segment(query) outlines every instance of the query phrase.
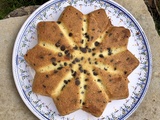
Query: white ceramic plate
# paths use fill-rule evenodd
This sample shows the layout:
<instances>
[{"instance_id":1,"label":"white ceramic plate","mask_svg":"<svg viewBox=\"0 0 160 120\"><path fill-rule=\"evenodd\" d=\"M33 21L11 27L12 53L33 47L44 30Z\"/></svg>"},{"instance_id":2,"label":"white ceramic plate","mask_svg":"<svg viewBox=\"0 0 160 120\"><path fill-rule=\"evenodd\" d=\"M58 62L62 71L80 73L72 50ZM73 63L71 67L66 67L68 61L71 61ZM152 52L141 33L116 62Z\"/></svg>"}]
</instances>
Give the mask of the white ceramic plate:
<instances>
[{"instance_id":1,"label":"white ceramic plate","mask_svg":"<svg viewBox=\"0 0 160 120\"><path fill-rule=\"evenodd\" d=\"M13 52L13 73L16 86L21 97L26 105L39 119L48 120L107 120L126 119L134 112L141 102L146 92L149 85L151 74L151 69L152 65L151 60L151 54L148 42L144 32L138 23L132 15L125 9L121 6L115 2L110 0L95 0L97 1L91 0L53 0L55 1L50 1L46 3L37 9L26 21L19 32L15 44ZM61 13L67 5L72 5L81 11L86 14L96 9L102 8L106 10L107 15L109 16L111 20L113 25L118 26L123 26L131 30L131 36L129 40L128 49L139 59L140 63L138 67L128 77L130 81L129 86L129 97L126 99L114 101L108 104L103 114L98 118L95 117L81 110L75 112L65 116L60 116L51 98L39 95L34 94L32 91L32 84L35 72L25 61L24 56L29 48L30 49L37 44L37 35L36 26L38 22L43 21L57 21L57 20Z\"/></svg>"}]
</instances>

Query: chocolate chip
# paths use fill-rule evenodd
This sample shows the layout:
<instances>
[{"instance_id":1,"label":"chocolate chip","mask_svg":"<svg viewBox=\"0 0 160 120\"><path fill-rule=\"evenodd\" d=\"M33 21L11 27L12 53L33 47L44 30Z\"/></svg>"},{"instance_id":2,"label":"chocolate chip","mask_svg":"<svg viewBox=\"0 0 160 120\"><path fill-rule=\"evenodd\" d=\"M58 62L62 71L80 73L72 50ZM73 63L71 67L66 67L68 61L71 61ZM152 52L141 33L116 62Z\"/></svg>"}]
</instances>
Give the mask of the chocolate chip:
<instances>
[{"instance_id":1,"label":"chocolate chip","mask_svg":"<svg viewBox=\"0 0 160 120\"><path fill-rule=\"evenodd\" d=\"M91 52L91 49L89 47L88 52Z\"/></svg>"},{"instance_id":2,"label":"chocolate chip","mask_svg":"<svg viewBox=\"0 0 160 120\"><path fill-rule=\"evenodd\" d=\"M61 21L57 21L58 24L61 24Z\"/></svg>"},{"instance_id":3,"label":"chocolate chip","mask_svg":"<svg viewBox=\"0 0 160 120\"><path fill-rule=\"evenodd\" d=\"M86 19L84 19L84 22L86 22Z\"/></svg>"},{"instance_id":4,"label":"chocolate chip","mask_svg":"<svg viewBox=\"0 0 160 120\"><path fill-rule=\"evenodd\" d=\"M80 85L80 82L78 78L76 78L75 83L75 85L78 85L76 86Z\"/></svg>"},{"instance_id":5,"label":"chocolate chip","mask_svg":"<svg viewBox=\"0 0 160 120\"><path fill-rule=\"evenodd\" d=\"M55 67L57 64L56 62L52 62L52 63Z\"/></svg>"},{"instance_id":6,"label":"chocolate chip","mask_svg":"<svg viewBox=\"0 0 160 120\"><path fill-rule=\"evenodd\" d=\"M80 72L82 73L84 71L82 67L79 67Z\"/></svg>"},{"instance_id":7,"label":"chocolate chip","mask_svg":"<svg viewBox=\"0 0 160 120\"><path fill-rule=\"evenodd\" d=\"M97 82L101 82L101 79L98 79Z\"/></svg>"},{"instance_id":8,"label":"chocolate chip","mask_svg":"<svg viewBox=\"0 0 160 120\"><path fill-rule=\"evenodd\" d=\"M125 76L127 73L127 71L124 71Z\"/></svg>"},{"instance_id":9,"label":"chocolate chip","mask_svg":"<svg viewBox=\"0 0 160 120\"><path fill-rule=\"evenodd\" d=\"M47 88L45 87L47 86L43 85L44 88Z\"/></svg>"},{"instance_id":10,"label":"chocolate chip","mask_svg":"<svg viewBox=\"0 0 160 120\"><path fill-rule=\"evenodd\" d=\"M80 103L81 105L82 101L80 98Z\"/></svg>"},{"instance_id":11,"label":"chocolate chip","mask_svg":"<svg viewBox=\"0 0 160 120\"><path fill-rule=\"evenodd\" d=\"M36 66L35 62L33 65Z\"/></svg>"},{"instance_id":12,"label":"chocolate chip","mask_svg":"<svg viewBox=\"0 0 160 120\"><path fill-rule=\"evenodd\" d=\"M79 64L77 64L81 67L83 65Z\"/></svg>"},{"instance_id":13,"label":"chocolate chip","mask_svg":"<svg viewBox=\"0 0 160 120\"><path fill-rule=\"evenodd\" d=\"M63 51L65 50L65 46L63 45L59 48Z\"/></svg>"},{"instance_id":14,"label":"chocolate chip","mask_svg":"<svg viewBox=\"0 0 160 120\"><path fill-rule=\"evenodd\" d=\"M83 31L84 31L83 27L82 30Z\"/></svg>"},{"instance_id":15,"label":"chocolate chip","mask_svg":"<svg viewBox=\"0 0 160 120\"><path fill-rule=\"evenodd\" d=\"M68 63L64 62L64 66L67 66L67 64Z\"/></svg>"},{"instance_id":16,"label":"chocolate chip","mask_svg":"<svg viewBox=\"0 0 160 120\"><path fill-rule=\"evenodd\" d=\"M60 42L58 41L55 45L56 47L60 47Z\"/></svg>"},{"instance_id":17,"label":"chocolate chip","mask_svg":"<svg viewBox=\"0 0 160 120\"><path fill-rule=\"evenodd\" d=\"M75 77L77 73L75 70L72 74L73 77Z\"/></svg>"},{"instance_id":18,"label":"chocolate chip","mask_svg":"<svg viewBox=\"0 0 160 120\"><path fill-rule=\"evenodd\" d=\"M98 73L94 71L93 70L93 75L96 76L98 75Z\"/></svg>"},{"instance_id":19,"label":"chocolate chip","mask_svg":"<svg viewBox=\"0 0 160 120\"><path fill-rule=\"evenodd\" d=\"M85 105L85 102L83 102L82 105Z\"/></svg>"},{"instance_id":20,"label":"chocolate chip","mask_svg":"<svg viewBox=\"0 0 160 120\"><path fill-rule=\"evenodd\" d=\"M85 81L88 81L90 79L86 78Z\"/></svg>"},{"instance_id":21,"label":"chocolate chip","mask_svg":"<svg viewBox=\"0 0 160 120\"><path fill-rule=\"evenodd\" d=\"M69 53L67 53L66 56L68 59L72 59L74 57Z\"/></svg>"},{"instance_id":22,"label":"chocolate chip","mask_svg":"<svg viewBox=\"0 0 160 120\"><path fill-rule=\"evenodd\" d=\"M104 68L105 71L107 71L107 68Z\"/></svg>"},{"instance_id":23,"label":"chocolate chip","mask_svg":"<svg viewBox=\"0 0 160 120\"><path fill-rule=\"evenodd\" d=\"M96 53L92 53L92 56L95 56Z\"/></svg>"},{"instance_id":24,"label":"chocolate chip","mask_svg":"<svg viewBox=\"0 0 160 120\"><path fill-rule=\"evenodd\" d=\"M100 54L99 56L100 58L104 58L103 54Z\"/></svg>"},{"instance_id":25,"label":"chocolate chip","mask_svg":"<svg viewBox=\"0 0 160 120\"><path fill-rule=\"evenodd\" d=\"M63 53L68 54L69 52L69 50L65 50L65 52Z\"/></svg>"},{"instance_id":26,"label":"chocolate chip","mask_svg":"<svg viewBox=\"0 0 160 120\"><path fill-rule=\"evenodd\" d=\"M65 82L63 83L68 84L68 81L66 80L63 81Z\"/></svg>"},{"instance_id":27,"label":"chocolate chip","mask_svg":"<svg viewBox=\"0 0 160 120\"><path fill-rule=\"evenodd\" d=\"M85 57L81 57L81 60L85 59L83 58Z\"/></svg>"},{"instance_id":28,"label":"chocolate chip","mask_svg":"<svg viewBox=\"0 0 160 120\"><path fill-rule=\"evenodd\" d=\"M44 57L42 56L39 57L42 59L44 59Z\"/></svg>"},{"instance_id":29,"label":"chocolate chip","mask_svg":"<svg viewBox=\"0 0 160 120\"><path fill-rule=\"evenodd\" d=\"M84 91L82 91L81 94L84 94Z\"/></svg>"},{"instance_id":30,"label":"chocolate chip","mask_svg":"<svg viewBox=\"0 0 160 120\"><path fill-rule=\"evenodd\" d=\"M70 53L67 53L66 55L69 59L70 57Z\"/></svg>"},{"instance_id":31,"label":"chocolate chip","mask_svg":"<svg viewBox=\"0 0 160 120\"><path fill-rule=\"evenodd\" d=\"M83 71L85 75L87 72L87 70L86 70Z\"/></svg>"},{"instance_id":32,"label":"chocolate chip","mask_svg":"<svg viewBox=\"0 0 160 120\"><path fill-rule=\"evenodd\" d=\"M126 60L128 61L130 59L129 56Z\"/></svg>"},{"instance_id":33,"label":"chocolate chip","mask_svg":"<svg viewBox=\"0 0 160 120\"><path fill-rule=\"evenodd\" d=\"M56 58L54 57L52 57L51 60L51 62L56 62Z\"/></svg>"},{"instance_id":34,"label":"chocolate chip","mask_svg":"<svg viewBox=\"0 0 160 120\"><path fill-rule=\"evenodd\" d=\"M115 70L117 70L116 66L114 69Z\"/></svg>"},{"instance_id":35,"label":"chocolate chip","mask_svg":"<svg viewBox=\"0 0 160 120\"><path fill-rule=\"evenodd\" d=\"M90 36L86 33L84 34L85 36L88 40L89 42Z\"/></svg>"},{"instance_id":36,"label":"chocolate chip","mask_svg":"<svg viewBox=\"0 0 160 120\"><path fill-rule=\"evenodd\" d=\"M81 52L86 53L87 51L87 49L82 47L80 47Z\"/></svg>"},{"instance_id":37,"label":"chocolate chip","mask_svg":"<svg viewBox=\"0 0 160 120\"><path fill-rule=\"evenodd\" d=\"M72 64L70 62L69 66L72 67Z\"/></svg>"},{"instance_id":38,"label":"chocolate chip","mask_svg":"<svg viewBox=\"0 0 160 120\"><path fill-rule=\"evenodd\" d=\"M60 70L64 67L59 67L56 69Z\"/></svg>"},{"instance_id":39,"label":"chocolate chip","mask_svg":"<svg viewBox=\"0 0 160 120\"><path fill-rule=\"evenodd\" d=\"M108 52L108 55L111 55L112 53L112 52L111 48L107 48Z\"/></svg>"},{"instance_id":40,"label":"chocolate chip","mask_svg":"<svg viewBox=\"0 0 160 120\"><path fill-rule=\"evenodd\" d=\"M94 44L95 46L99 46L99 42L97 40Z\"/></svg>"},{"instance_id":41,"label":"chocolate chip","mask_svg":"<svg viewBox=\"0 0 160 120\"><path fill-rule=\"evenodd\" d=\"M82 45L84 42L83 38L81 41Z\"/></svg>"},{"instance_id":42,"label":"chocolate chip","mask_svg":"<svg viewBox=\"0 0 160 120\"><path fill-rule=\"evenodd\" d=\"M60 52L58 54L59 57L62 57L63 54Z\"/></svg>"},{"instance_id":43,"label":"chocolate chip","mask_svg":"<svg viewBox=\"0 0 160 120\"><path fill-rule=\"evenodd\" d=\"M71 73L75 72L73 71L75 70L71 69Z\"/></svg>"},{"instance_id":44,"label":"chocolate chip","mask_svg":"<svg viewBox=\"0 0 160 120\"><path fill-rule=\"evenodd\" d=\"M92 47L92 51L95 51L97 49L93 48Z\"/></svg>"},{"instance_id":45,"label":"chocolate chip","mask_svg":"<svg viewBox=\"0 0 160 120\"><path fill-rule=\"evenodd\" d=\"M72 62L72 64L75 64L76 63L74 59Z\"/></svg>"},{"instance_id":46,"label":"chocolate chip","mask_svg":"<svg viewBox=\"0 0 160 120\"><path fill-rule=\"evenodd\" d=\"M79 62L81 61L77 58L75 58L75 62Z\"/></svg>"},{"instance_id":47,"label":"chocolate chip","mask_svg":"<svg viewBox=\"0 0 160 120\"><path fill-rule=\"evenodd\" d=\"M76 50L79 48L76 46L74 46L73 49Z\"/></svg>"},{"instance_id":48,"label":"chocolate chip","mask_svg":"<svg viewBox=\"0 0 160 120\"><path fill-rule=\"evenodd\" d=\"M84 89L87 89L87 85L84 85Z\"/></svg>"},{"instance_id":49,"label":"chocolate chip","mask_svg":"<svg viewBox=\"0 0 160 120\"><path fill-rule=\"evenodd\" d=\"M97 65L98 63L96 60L95 64Z\"/></svg>"},{"instance_id":50,"label":"chocolate chip","mask_svg":"<svg viewBox=\"0 0 160 120\"><path fill-rule=\"evenodd\" d=\"M101 90L97 92L99 93L103 92L101 91Z\"/></svg>"},{"instance_id":51,"label":"chocolate chip","mask_svg":"<svg viewBox=\"0 0 160 120\"><path fill-rule=\"evenodd\" d=\"M71 33L69 33L69 37L70 37L74 34Z\"/></svg>"},{"instance_id":52,"label":"chocolate chip","mask_svg":"<svg viewBox=\"0 0 160 120\"><path fill-rule=\"evenodd\" d=\"M94 27L92 30L93 31L95 31Z\"/></svg>"}]
</instances>

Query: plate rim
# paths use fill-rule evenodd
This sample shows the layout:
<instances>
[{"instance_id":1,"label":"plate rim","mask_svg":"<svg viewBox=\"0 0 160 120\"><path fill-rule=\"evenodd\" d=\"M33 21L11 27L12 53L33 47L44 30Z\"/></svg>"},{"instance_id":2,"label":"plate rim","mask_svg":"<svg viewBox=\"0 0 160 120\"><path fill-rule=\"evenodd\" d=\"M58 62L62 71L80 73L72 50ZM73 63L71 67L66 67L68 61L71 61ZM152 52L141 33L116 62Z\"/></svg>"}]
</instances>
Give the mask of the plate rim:
<instances>
[{"instance_id":1,"label":"plate rim","mask_svg":"<svg viewBox=\"0 0 160 120\"><path fill-rule=\"evenodd\" d=\"M55 4L58 2L67 1L65 0L50 0L42 5L31 14L25 21L18 32L17 36L15 40L12 55L12 71L15 84L18 92L21 98L25 104L29 109L37 118L42 119L48 119L48 118L35 109L35 108L28 100L25 94L24 93L23 89L21 90L22 89L18 86L21 86L19 82L16 81L18 75L16 75L15 69L18 69L16 68L15 68L17 61L17 54L16 56L17 50L16 52L17 44L21 41L20 37L21 39L22 34L27 27L34 18L45 9L51 5ZM140 105L144 98L148 90L150 83L152 75L152 55L150 47L149 42L145 33L138 21L135 18L129 11L118 3L112 0L95 0L98 1L102 1L108 3L112 5L118 9L122 11L123 11L123 13L128 16L133 23L134 23L141 34L143 38L144 43L146 47L148 62L148 66L147 79L146 79L147 81L144 88L143 87L143 91L141 94L141 96L139 100L137 100L137 101L129 112L120 119L126 119L134 113Z\"/></svg>"}]
</instances>

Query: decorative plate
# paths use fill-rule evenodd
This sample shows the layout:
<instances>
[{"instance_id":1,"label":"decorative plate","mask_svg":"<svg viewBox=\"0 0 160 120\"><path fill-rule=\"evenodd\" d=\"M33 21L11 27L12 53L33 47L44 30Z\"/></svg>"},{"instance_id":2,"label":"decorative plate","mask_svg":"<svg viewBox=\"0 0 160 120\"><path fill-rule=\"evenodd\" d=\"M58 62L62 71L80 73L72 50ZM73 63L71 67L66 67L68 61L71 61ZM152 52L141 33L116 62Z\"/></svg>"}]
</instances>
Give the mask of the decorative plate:
<instances>
[{"instance_id":1,"label":"decorative plate","mask_svg":"<svg viewBox=\"0 0 160 120\"><path fill-rule=\"evenodd\" d=\"M115 2L111 0L55 0L51 0L40 7L28 18L22 27L18 35L14 46L12 62L13 68L13 73L16 86L20 95L24 102L27 106L39 119L48 120L112 120L127 119L136 109L140 104L143 99L146 92L148 88L150 82L152 65L150 48L149 47L148 41L146 37L144 32L134 17L125 9L121 6ZM97 9L101 8L105 9L105 10L111 21L114 26L123 26L127 28L131 31L131 37L129 38L128 49L139 59L140 63L138 67L129 75L129 96L127 99L119 100L115 100L108 104L103 114L98 118L95 117L90 114L80 110L65 116L60 116L51 98L35 94L32 91L32 84L35 72L26 62L24 59L24 55L25 55L28 49L30 49L37 44L37 35L36 26L38 22L43 21L57 21L61 13L67 5L71 5L75 7L85 14Z\"/></svg>"}]
</instances>

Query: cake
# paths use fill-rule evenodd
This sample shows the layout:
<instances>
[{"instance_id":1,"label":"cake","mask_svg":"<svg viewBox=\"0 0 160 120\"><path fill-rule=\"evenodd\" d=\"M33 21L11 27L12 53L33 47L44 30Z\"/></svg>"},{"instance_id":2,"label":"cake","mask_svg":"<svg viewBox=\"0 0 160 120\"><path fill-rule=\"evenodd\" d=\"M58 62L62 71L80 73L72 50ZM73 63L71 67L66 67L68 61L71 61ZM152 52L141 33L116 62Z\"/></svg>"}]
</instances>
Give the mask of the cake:
<instances>
[{"instance_id":1,"label":"cake","mask_svg":"<svg viewBox=\"0 0 160 120\"><path fill-rule=\"evenodd\" d=\"M33 92L42 95L48 96L52 98L61 116L62 115L66 115L80 109L90 113L98 118L102 114L108 103L114 100L124 99L128 97L129 94L128 85L129 82L128 77L138 65L139 63L138 59L127 49L128 42L130 35L130 30L124 27L117 27L112 25L110 19L106 14L104 9L99 9L85 15L75 8L71 6L67 6L62 13L58 20L59 21L43 21L39 22L37 26L38 44L27 52L24 57L28 64L34 69L36 73L34 77L32 88Z\"/></svg>"}]
</instances>

